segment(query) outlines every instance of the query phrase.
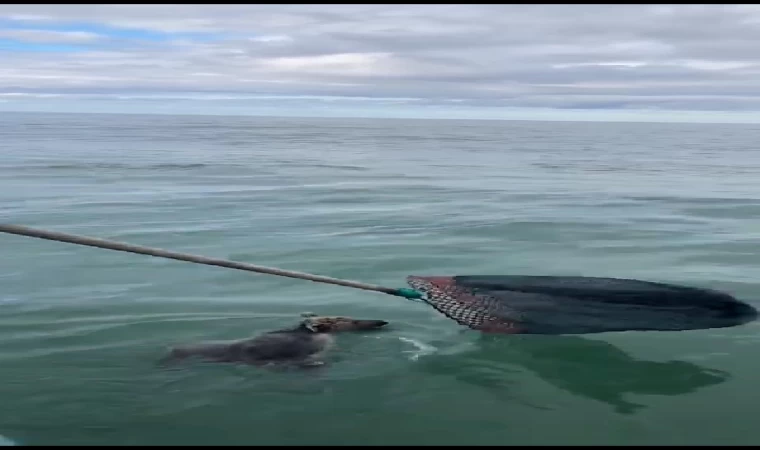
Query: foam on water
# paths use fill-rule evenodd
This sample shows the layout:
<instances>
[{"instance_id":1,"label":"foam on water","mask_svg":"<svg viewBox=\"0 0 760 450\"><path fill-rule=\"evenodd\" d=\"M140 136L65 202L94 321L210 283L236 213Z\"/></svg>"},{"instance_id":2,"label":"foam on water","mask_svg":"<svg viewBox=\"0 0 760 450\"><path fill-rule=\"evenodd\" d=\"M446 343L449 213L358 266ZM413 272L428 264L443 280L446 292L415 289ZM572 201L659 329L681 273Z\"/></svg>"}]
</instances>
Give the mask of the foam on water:
<instances>
[{"instance_id":1,"label":"foam on water","mask_svg":"<svg viewBox=\"0 0 760 450\"><path fill-rule=\"evenodd\" d=\"M414 361L419 359L420 357L434 354L438 351L437 347L430 345L416 339L405 337L399 337L398 339L402 341L410 344L415 347L415 350L402 351L403 353L410 354L409 359Z\"/></svg>"}]
</instances>

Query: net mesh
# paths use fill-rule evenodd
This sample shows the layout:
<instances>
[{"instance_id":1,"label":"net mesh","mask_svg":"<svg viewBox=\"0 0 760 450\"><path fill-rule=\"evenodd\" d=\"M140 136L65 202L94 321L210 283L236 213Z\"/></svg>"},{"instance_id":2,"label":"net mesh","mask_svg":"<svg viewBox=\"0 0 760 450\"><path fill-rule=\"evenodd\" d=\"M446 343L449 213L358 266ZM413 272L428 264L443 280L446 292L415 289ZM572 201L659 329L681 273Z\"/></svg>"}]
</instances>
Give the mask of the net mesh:
<instances>
[{"instance_id":1,"label":"net mesh","mask_svg":"<svg viewBox=\"0 0 760 450\"><path fill-rule=\"evenodd\" d=\"M633 280L581 277L507 276L409 276L406 281L411 287L426 294L424 301L449 318L464 326L485 332L512 334L581 334L620 331L672 331L732 327L755 320L758 314L755 308L734 298L726 293L705 289Z\"/></svg>"},{"instance_id":2,"label":"net mesh","mask_svg":"<svg viewBox=\"0 0 760 450\"><path fill-rule=\"evenodd\" d=\"M428 277L411 276L406 279L411 287L426 294L425 302L449 318L460 324L480 331L512 334L521 332L520 321L521 317L520 313L508 307L501 301L493 296L476 294L470 289L457 286L453 277Z\"/></svg>"}]
</instances>

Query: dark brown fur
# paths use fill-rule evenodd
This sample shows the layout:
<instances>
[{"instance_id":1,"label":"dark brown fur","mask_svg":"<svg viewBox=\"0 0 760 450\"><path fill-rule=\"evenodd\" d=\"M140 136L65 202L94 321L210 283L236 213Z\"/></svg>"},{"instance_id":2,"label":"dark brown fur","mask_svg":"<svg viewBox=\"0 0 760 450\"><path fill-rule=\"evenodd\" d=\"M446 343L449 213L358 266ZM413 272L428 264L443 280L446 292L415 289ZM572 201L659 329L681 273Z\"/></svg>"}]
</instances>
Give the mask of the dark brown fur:
<instances>
[{"instance_id":1,"label":"dark brown fur","mask_svg":"<svg viewBox=\"0 0 760 450\"><path fill-rule=\"evenodd\" d=\"M294 328L272 331L255 337L238 340L200 343L172 348L167 356L162 359L162 364L175 363L189 358L198 357L208 361L234 363L242 363L260 366L266 365L295 364L301 366L323 365L322 357L333 345L333 334L343 332L368 331L384 327L388 322L377 320L356 319L345 317L312 316L304 319Z\"/></svg>"}]
</instances>

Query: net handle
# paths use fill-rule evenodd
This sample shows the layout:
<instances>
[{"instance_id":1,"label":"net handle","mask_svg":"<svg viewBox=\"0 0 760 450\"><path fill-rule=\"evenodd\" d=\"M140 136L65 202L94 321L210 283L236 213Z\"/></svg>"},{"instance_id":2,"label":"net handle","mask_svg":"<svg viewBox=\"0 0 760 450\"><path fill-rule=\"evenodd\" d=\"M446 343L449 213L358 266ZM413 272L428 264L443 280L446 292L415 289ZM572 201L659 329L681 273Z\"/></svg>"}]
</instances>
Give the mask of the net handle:
<instances>
[{"instance_id":1,"label":"net handle","mask_svg":"<svg viewBox=\"0 0 760 450\"><path fill-rule=\"evenodd\" d=\"M199 264L223 267L259 273L299 279L322 283L378 292L411 299L420 298L421 294L415 290L406 288L396 289L354 281L335 278L245 263L178 252L115 241L60 232L38 229L20 225L6 224L0 224L0 232L29 237L125 252L177 260Z\"/></svg>"}]
</instances>

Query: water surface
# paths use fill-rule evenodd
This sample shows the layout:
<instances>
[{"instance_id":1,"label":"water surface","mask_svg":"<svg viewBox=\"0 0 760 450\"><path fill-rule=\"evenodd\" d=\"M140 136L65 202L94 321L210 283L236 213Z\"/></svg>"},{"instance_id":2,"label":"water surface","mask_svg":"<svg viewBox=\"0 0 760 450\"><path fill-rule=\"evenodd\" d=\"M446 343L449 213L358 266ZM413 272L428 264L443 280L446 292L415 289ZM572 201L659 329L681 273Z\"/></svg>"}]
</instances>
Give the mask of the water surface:
<instances>
[{"instance_id":1,"label":"water surface","mask_svg":"<svg viewBox=\"0 0 760 450\"><path fill-rule=\"evenodd\" d=\"M757 444L760 438L756 422L760 407L755 399L760 334L755 324L730 329L664 333L613 333L591 336L485 338L462 328L423 304L351 289L0 234L0 435L24 445L233 445L451 444L474 445ZM9 222L399 287L408 274L547 274L630 277L723 289L759 307L760 125L737 125L375 120L1 113L0 128L0 220ZM155 366L167 345L210 339L236 338L292 325L305 311L385 319L393 324L384 332L342 336L327 369L305 373L277 373L230 365L190 364L168 371Z\"/></svg>"}]
</instances>

